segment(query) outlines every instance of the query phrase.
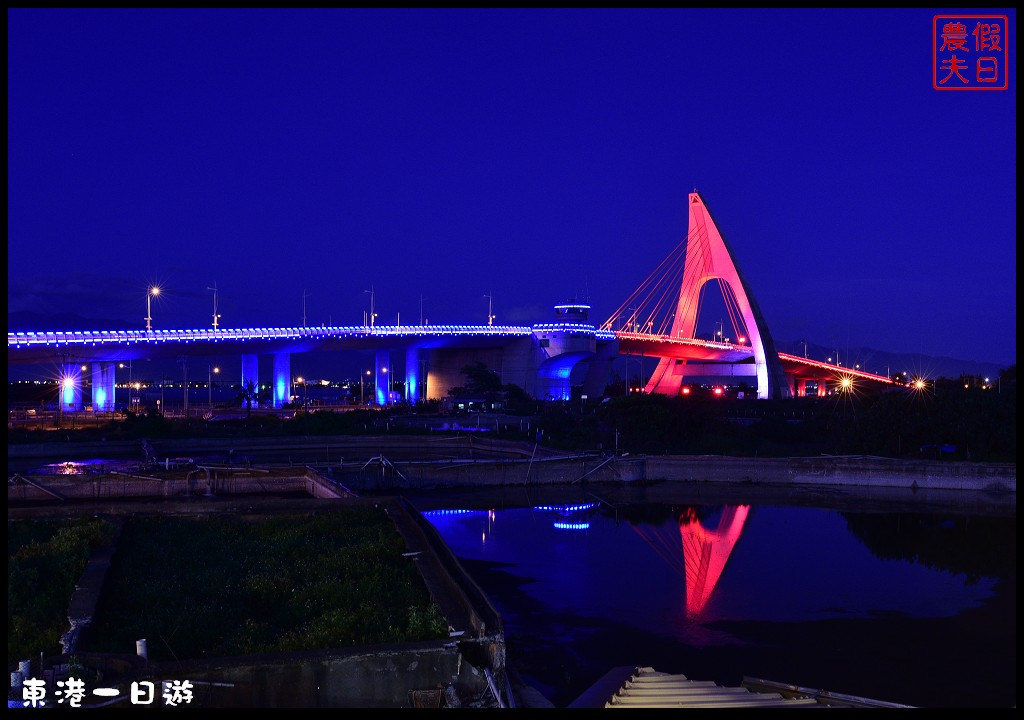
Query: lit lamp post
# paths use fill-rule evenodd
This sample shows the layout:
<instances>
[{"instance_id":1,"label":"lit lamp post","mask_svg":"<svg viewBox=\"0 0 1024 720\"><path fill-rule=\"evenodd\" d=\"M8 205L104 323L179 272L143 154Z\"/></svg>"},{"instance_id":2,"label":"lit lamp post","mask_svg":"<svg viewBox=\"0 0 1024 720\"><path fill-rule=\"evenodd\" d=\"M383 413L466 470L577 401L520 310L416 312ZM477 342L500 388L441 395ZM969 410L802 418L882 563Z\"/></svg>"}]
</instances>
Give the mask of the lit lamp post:
<instances>
[{"instance_id":1,"label":"lit lamp post","mask_svg":"<svg viewBox=\"0 0 1024 720\"><path fill-rule=\"evenodd\" d=\"M145 318L146 322L146 330L148 331L152 330L151 320L152 322L151 311L151 301L152 297L158 296L160 292L160 287L152 286L147 293L147 317Z\"/></svg>"},{"instance_id":2,"label":"lit lamp post","mask_svg":"<svg viewBox=\"0 0 1024 720\"><path fill-rule=\"evenodd\" d=\"M360 398L360 406L365 405L364 392L364 375L360 374L360 389L361 393ZM371 375L372 370L365 370L365 376Z\"/></svg>"},{"instance_id":3,"label":"lit lamp post","mask_svg":"<svg viewBox=\"0 0 1024 720\"><path fill-rule=\"evenodd\" d=\"M59 376L58 387L58 407L57 426L60 427L62 418L63 407L65 403L65 394L70 391L73 392L74 382L72 377L63 374Z\"/></svg>"},{"instance_id":4,"label":"lit lamp post","mask_svg":"<svg viewBox=\"0 0 1024 720\"><path fill-rule=\"evenodd\" d=\"M389 378L386 384L386 393L384 401L384 404L387 405L389 401L390 397L390 383ZM382 367L380 372L386 376L388 371L387 367ZM376 383L376 377L375 380L375 395L379 395Z\"/></svg>"},{"instance_id":5,"label":"lit lamp post","mask_svg":"<svg viewBox=\"0 0 1024 720\"><path fill-rule=\"evenodd\" d=\"M303 389L303 407L305 408L307 401L307 384L305 379L301 376L296 378L296 382L302 385Z\"/></svg>"},{"instance_id":6,"label":"lit lamp post","mask_svg":"<svg viewBox=\"0 0 1024 720\"><path fill-rule=\"evenodd\" d=\"M83 364L80 369L81 369L81 391L82 395L83 407L85 406L84 401L86 381L88 366Z\"/></svg>"},{"instance_id":7,"label":"lit lamp post","mask_svg":"<svg viewBox=\"0 0 1024 720\"><path fill-rule=\"evenodd\" d=\"M208 404L212 407L212 375L221 371L218 367L209 366L208 394Z\"/></svg>"},{"instance_id":8,"label":"lit lamp post","mask_svg":"<svg viewBox=\"0 0 1024 720\"><path fill-rule=\"evenodd\" d=\"M128 364L129 374L129 379L128 383L126 387L129 391L130 396L131 374L131 364L130 360ZM118 366L119 369L124 369L126 364L122 362ZM127 410L130 403L125 406Z\"/></svg>"},{"instance_id":9,"label":"lit lamp post","mask_svg":"<svg viewBox=\"0 0 1024 720\"><path fill-rule=\"evenodd\" d=\"M482 296L488 299L489 302L488 307L488 325L493 327L493 321L496 317L493 313L493 297L491 293L486 294Z\"/></svg>"}]
</instances>

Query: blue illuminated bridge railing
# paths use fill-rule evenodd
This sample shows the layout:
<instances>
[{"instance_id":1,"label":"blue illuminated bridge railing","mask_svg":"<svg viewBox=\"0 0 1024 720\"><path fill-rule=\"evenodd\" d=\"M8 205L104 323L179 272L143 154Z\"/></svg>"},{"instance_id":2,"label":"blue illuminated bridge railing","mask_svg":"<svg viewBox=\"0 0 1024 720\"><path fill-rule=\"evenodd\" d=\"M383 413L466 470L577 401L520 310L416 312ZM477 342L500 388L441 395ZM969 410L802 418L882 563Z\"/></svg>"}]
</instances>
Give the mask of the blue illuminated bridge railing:
<instances>
[{"instance_id":1,"label":"blue illuminated bridge railing","mask_svg":"<svg viewBox=\"0 0 1024 720\"><path fill-rule=\"evenodd\" d=\"M406 326L366 326L212 329L89 331L8 332L8 349L36 346L155 344L203 341L230 341L288 339L358 338L473 336L512 337L525 337L537 332L562 332L591 335L602 340L614 340L614 332L596 329L590 325L566 323L551 323L532 326L448 325Z\"/></svg>"}]
</instances>

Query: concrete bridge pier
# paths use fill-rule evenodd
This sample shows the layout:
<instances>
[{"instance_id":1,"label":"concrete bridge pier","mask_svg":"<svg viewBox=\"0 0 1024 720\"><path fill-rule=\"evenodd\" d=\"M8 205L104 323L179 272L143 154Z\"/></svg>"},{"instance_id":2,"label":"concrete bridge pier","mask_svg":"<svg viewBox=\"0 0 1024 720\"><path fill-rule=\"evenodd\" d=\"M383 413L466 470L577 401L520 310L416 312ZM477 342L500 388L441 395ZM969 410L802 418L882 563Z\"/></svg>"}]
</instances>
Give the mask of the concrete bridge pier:
<instances>
[{"instance_id":1,"label":"concrete bridge pier","mask_svg":"<svg viewBox=\"0 0 1024 720\"><path fill-rule=\"evenodd\" d=\"M583 382L583 393L592 399L602 396L608 383L613 363L618 355L618 341L597 344L597 353L589 359L589 366Z\"/></svg>"},{"instance_id":2,"label":"concrete bridge pier","mask_svg":"<svg viewBox=\"0 0 1024 720\"><path fill-rule=\"evenodd\" d=\"M377 405L384 406L390 402L389 385L389 378L394 369L390 365L390 351L386 350L377 350L375 357L375 383L374 387L375 393L374 397Z\"/></svg>"},{"instance_id":3,"label":"concrete bridge pier","mask_svg":"<svg viewBox=\"0 0 1024 720\"><path fill-rule=\"evenodd\" d=\"M72 363L63 363L61 367L61 378L59 394L61 411L82 411L82 378L80 366Z\"/></svg>"},{"instance_id":4,"label":"concrete bridge pier","mask_svg":"<svg viewBox=\"0 0 1024 720\"><path fill-rule=\"evenodd\" d=\"M291 390L292 386L290 370L290 353L276 353L273 357L273 408L278 409L291 402Z\"/></svg>"},{"instance_id":5,"label":"concrete bridge pier","mask_svg":"<svg viewBox=\"0 0 1024 720\"><path fill-rule=\"evenodd\" d=\"M111 362L92 363L92 405L95 412L108 412L114 410L115 396L115 364Z\"/></svg>"},{"instance_id":6,"label":"concrete bridge pier","mask_svg":"<svg viewBox=\"0 0 1024 720\"><path fill-rule=\"evenodd\" d=\"M257 389L259 385L258 364L258 354L243 354L241 357L241 380L243 391L246 386L247 382L252 382ZM243 407L246 403L243 399L242 403Z\"/></svg>"},{"instance_id":7,"label":"concrete bridge pier","mask_svg":"<svg viewBox=\"0 0 1024 720\"><path fill-rule=\"evenodd\" d=\"M425 381L426 377L423 370L424 360L424 355L419 348L409 348L406 352L405 375L405 400L411 405L419 402L426 397Z\"/></svg>"}]
</instances>

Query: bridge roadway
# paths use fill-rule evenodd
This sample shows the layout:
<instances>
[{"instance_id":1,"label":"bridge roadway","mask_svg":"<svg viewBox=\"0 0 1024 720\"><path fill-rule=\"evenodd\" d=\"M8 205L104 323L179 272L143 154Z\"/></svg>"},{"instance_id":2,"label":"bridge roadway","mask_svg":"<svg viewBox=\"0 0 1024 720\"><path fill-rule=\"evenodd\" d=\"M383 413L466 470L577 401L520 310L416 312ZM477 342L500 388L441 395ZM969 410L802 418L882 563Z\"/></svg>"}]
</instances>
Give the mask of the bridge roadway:
<instances>
[{"instance_id":1,"label":"bridge roadway","mask_svg":"<svg viewBox=\"0 0 1024 720\"><path fill-rule=\"evenodd\" d=\"M258 353L268 354L341 350L365 350L417 348L425 349L450 347L475 348L500 346L514 339L555 332L592 337L603 344L618 340L617 354L683 359L691 362L745 364L753 359L751 346L632 332L601 330L588 323L544 323L531 326L467 326L463 325L310 327L157 330L8 332L8 364L44 364L64 360L70 362L120 362L145 358L173 358L183 355L212 355ZM890 378L860 370L840 367L784 353L778 353L787 374L806 380L838 380L843 377L892 385Z\"/></svg>"},{"instance_id":2,"label":"bridge roadway","mask_svg":"<svg viewBox=\"0 0 1024 720\"><path fill-rule=\"evenodd\" d=\"M673 358L704 363L741 363L753 361L754 349L748 345L740 345L728 343L622 331L614 331L619 341L618 353L663 358ZM845 377L858 381L867 381L890 385L895 383L891 378L861 370L838 366L785 353L779 352L778 356L787 375L810 381L827 380L838 381Z\"/></svg>"},{"instance_id":3,"label":"bridge roadway","mask_svg":"<svg viewBox=\"0 0 1024 720\"><path fill-rule=\"evenodd\" d=\"M213 329L34 332L8 332L8 359L10 364L33 364L50 363L66 358L80 362L117 362L147 358L175 358L182 355L214 355L259 353L263 354L308 352L338 350L375 350L382 347L395 348L416 347L420 348L461 347L493 347L513 339L533 336L534 328L527 326L474 326L428 325L424 326L363 326ZM612 333L604 333L607 339L615 339ZM555 326L539 325L538 330Z\"/></svg>"}]
</instances>

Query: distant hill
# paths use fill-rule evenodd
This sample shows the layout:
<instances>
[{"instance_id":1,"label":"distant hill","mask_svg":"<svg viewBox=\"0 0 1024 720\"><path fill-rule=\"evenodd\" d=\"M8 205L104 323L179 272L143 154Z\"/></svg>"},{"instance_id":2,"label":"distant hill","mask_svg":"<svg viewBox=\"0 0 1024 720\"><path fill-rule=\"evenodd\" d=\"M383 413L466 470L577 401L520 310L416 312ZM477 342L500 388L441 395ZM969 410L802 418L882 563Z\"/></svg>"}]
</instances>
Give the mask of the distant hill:
<instances>
[{"instance_id":1,"label":"distant hill","mask_svg":"<svg viewBox=\"0 0 1024 720\"><path fill-rule=\"evenodd\" d=\"M121 320L88 318L72 313L40 313L29 311L19 311L8 314L8 332L43 331L56 331L117 330L140 329L138 325L133 325Z\"/></svg>"},{"instance_id":2,"label":"distant hill","mask_svg":"<svg viewBox=\"0 0 1024 720\"><path fill-rule=\"evenodd\" d=\"M919 353L895 353L869 348L852 348L848 350L840 348L842 366L851 367L858 363L863 370L883 375L907 372L912 375L918 373L928 377L941 377L956 378L963 374L986 376L995 376L1008 366L995 363L927 355ZM836 348L807 343L807 354L811 359L822 361L834 356ZM778 351L800 356L804 355L804 342L781 341L777 340L776 347Z\"/></svg>"}]
</instances>

